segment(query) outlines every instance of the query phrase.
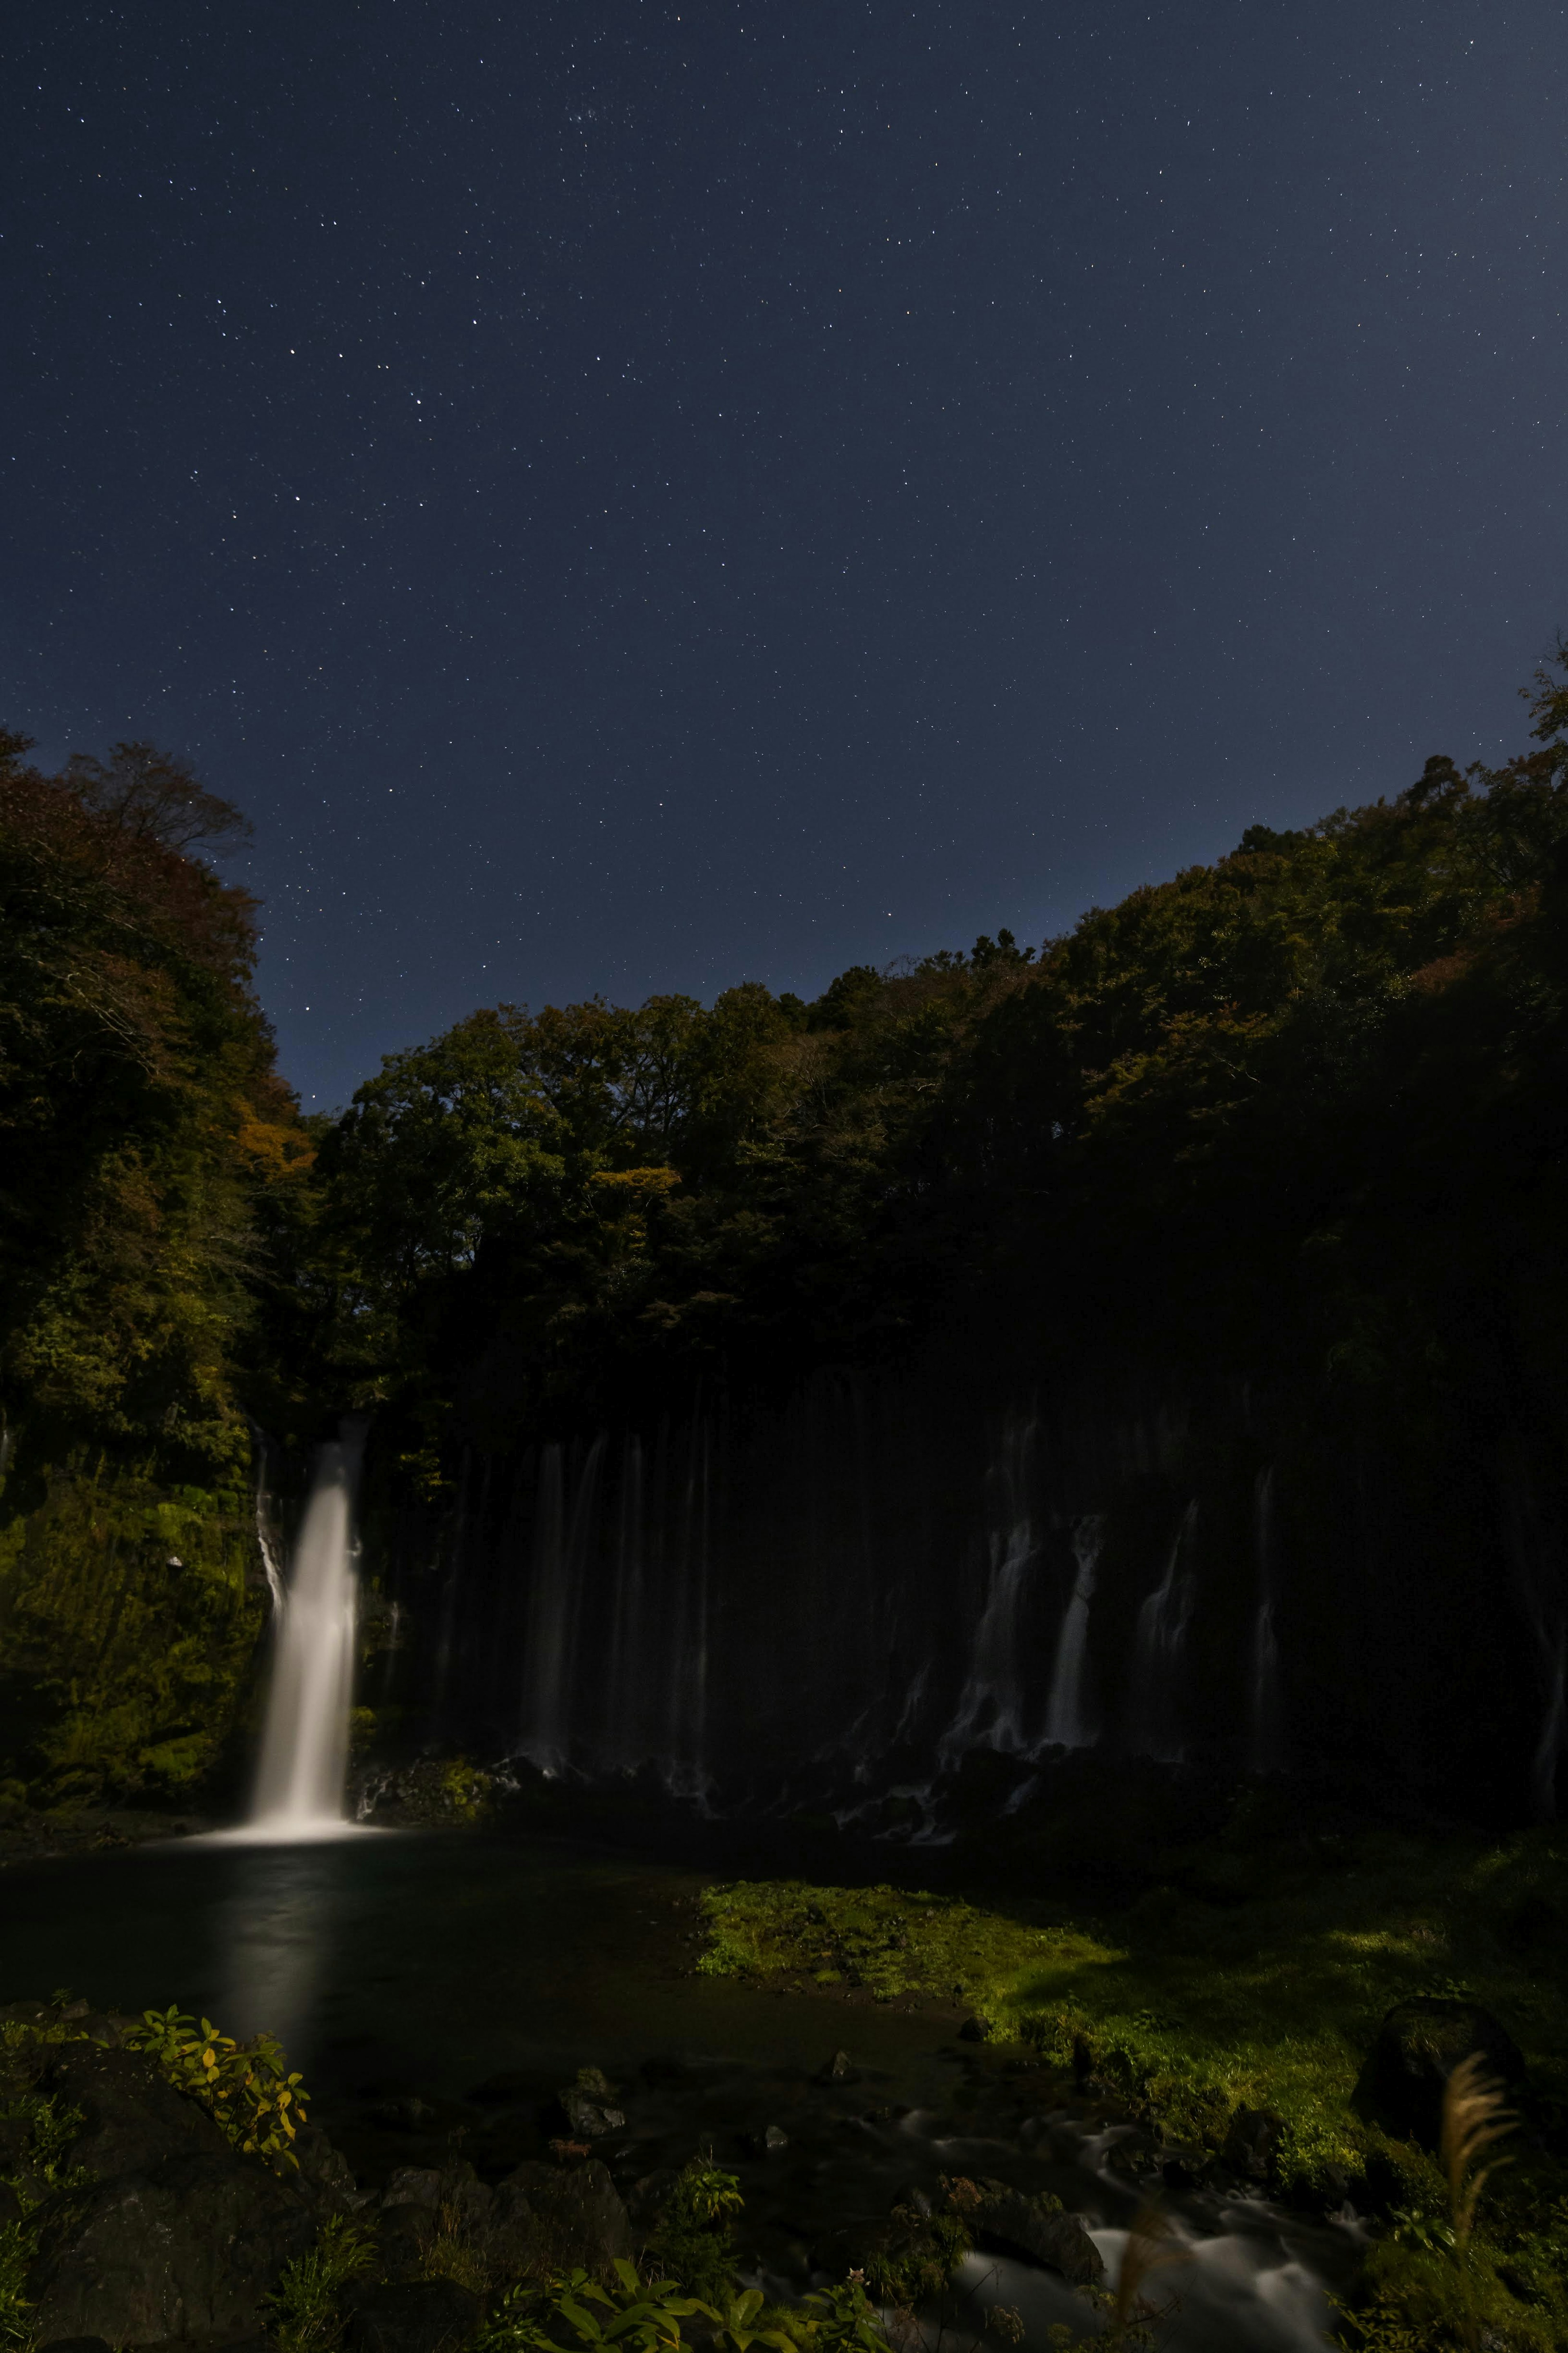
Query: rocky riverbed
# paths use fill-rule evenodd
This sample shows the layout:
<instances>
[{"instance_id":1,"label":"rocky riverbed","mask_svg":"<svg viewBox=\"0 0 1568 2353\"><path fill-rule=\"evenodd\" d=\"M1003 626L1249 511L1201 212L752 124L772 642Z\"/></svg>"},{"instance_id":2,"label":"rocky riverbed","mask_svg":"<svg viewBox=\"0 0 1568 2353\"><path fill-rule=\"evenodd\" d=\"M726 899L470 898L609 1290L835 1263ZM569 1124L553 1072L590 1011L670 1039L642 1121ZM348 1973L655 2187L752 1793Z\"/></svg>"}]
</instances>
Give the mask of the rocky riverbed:
<instances>
[{"instance_id":1,"label":"rocky riverbed","mask_svg":"<svg viewBox=\"0 0 1568 2353\"><path fill-rule=\"evenodd\" d=\"M1325 2313L1321 2285L1354 2267L1354 2230L1278 2214L1261 2198L1263 2159L1238 2144L1231 2161L1197 2175L1020 2055L951 2042L931 2053L942 2096L923 2109L897 2099L887 2075L839 2050L813 2070L655 2059L614 2080L589 2060L565 2085L502 2072L455 2100L378 2077L374 2065L334 2104L334 2136L308 2125L281 2170L240 2153L200 2105L170 2086L150 2058L121 2047L127 2019L17 2003L5 2011L9 2118L0 2126L5 2220L28 2221L30 2326L37 2347L236 2347L268 2337L279 2284L335 2216L351 2220L374 2250L370 2267L343 2292L347 2337L361 2353L438 2353L472 2337L497 2292L542 2268L604 2268L654 2244L681 2168L700 2153L736 2177L744 2203L732 2249L740 2274L780 2303L861 2273L875 2281L921 2252L931 2216L956 2216L973 2247L952 2285L953 2308L982 2336L995 2308L1042 2338L1053 2322L1091 2335L1100 2319L1085 2295L1113 2275L1129 2225L1156 2190L1171 2211L1163 2288L1171 2346L1285 2348L1316 2342Z\"/></svg>"}]
</instances>

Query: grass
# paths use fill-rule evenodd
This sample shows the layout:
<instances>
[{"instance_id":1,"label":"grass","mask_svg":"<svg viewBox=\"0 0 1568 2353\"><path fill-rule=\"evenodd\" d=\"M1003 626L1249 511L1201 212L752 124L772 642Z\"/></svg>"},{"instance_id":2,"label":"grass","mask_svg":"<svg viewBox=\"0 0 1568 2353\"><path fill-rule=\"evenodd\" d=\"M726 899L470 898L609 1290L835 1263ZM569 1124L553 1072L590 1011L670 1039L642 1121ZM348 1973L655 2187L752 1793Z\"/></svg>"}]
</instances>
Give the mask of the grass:
<instances>
[{"instance_id":1,"label":"grass","mask_svg":"<svg viewBox=\"0 0 1568 2353\"><path fill-rule=\"evenodd\" d=\"M1370 1834L1337 1844L1274 1839L1256 1814L1216 1842L1169 1856L1170 1876L1111 1919L1068 1915L1062 1907L1014 1900L994 1908L890 1887L837 1889L790 1883L744 1883L709 1890L703 1970L813 1987L862 1989L874 1999L931 1998L964 2002L995 2034L1018 2036L1122 2098L1174 2144L1217 2148L1238 2107L1265 2108L1282 2119L1279 2162L1285 2186L1330 2192L1362 2178L1376 2154L1406 2176L1403 2194L1430 2200L1441 2195L1436 2169L1418 2152L1388 2144L1352 2105L1357 2080L1384 2014L1397 2001L1423 1993L1470 1998L1497 2013L1522 2048L1546 2117L1568 2114L1568 1987L1552 1957L1568 1926L1568 1839L1554 1831L1528 1832L1499 1843Z\"/></svg>"}]
</instances>

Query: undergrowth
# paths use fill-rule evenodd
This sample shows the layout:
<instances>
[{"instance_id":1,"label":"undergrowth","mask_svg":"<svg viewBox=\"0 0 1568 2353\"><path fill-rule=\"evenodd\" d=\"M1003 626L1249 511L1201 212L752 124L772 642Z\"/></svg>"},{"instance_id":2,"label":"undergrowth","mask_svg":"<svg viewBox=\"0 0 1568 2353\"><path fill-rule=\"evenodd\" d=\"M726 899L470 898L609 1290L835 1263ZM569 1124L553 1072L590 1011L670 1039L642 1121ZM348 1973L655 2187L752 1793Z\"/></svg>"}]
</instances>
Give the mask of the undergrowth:
<instances>
[{"instance_id":1,"label":"undergrowth","mask_svg":"<svg viewBox=\"0 0 1568 2353\"><path fill-rule=\"evenodd\" d=\"M1492 1848L1371 1837L1297 1868L1231 1846L1173 1859L1173 1876L1111 1922L1067 1917L1025 1901L985 1910L960 1899L887 1887L837 1889L795 1883L742 1883L707 1890L704 1971L894 1999L909 1996L963 2002L994 2036L1019 2036L1088 2085L1114 2094L1171 2142L1216 2150L1239 2107L1266 2109L1280 2119L1277 2162L1280 2187L1340 2195L1373 2158L1399 2171L1406 2160L1355 2111L1355 2085L1384 2014L1417 1994L1462 1994L1497 2011L1522 2047L1546 2110L1568 2111L1568 1986L1541 1961L1568 1919L1568 1841L1555 1832L1527 1832Z\"/></svg>"},{"instance_id":2,"label":"undergrowth","mask_svg":"<svg viewBox=\"0 0 1568 2353\"><path fill-rule=\"evenodd\" d=\"M284 2353L329 2353L342 2339L346 2325L342 2291L353 2282L374 2268L374 2242L370 2234L339 2215L328 2218L310 2252L287 2264L267 2303L269 2336Z\"/></svg>"}]
</instances>

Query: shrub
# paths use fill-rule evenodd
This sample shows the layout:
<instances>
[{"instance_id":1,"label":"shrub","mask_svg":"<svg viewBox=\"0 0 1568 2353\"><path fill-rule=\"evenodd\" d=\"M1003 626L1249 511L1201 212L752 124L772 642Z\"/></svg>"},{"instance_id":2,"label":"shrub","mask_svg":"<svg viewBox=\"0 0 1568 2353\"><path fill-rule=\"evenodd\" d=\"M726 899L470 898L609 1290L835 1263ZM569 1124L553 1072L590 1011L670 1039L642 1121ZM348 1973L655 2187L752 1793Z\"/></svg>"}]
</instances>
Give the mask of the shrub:
<instances>
[{"instance_id":1,"label":"shrub","mask_svg":"<svg viewBox=\"0 0 1568 2353\"><path fill-rule=\"evenodd\" d=\"M298 2164L291 2148L298 2126L306 2121L306 2095L299 2073L288 2072L284 2053L272 2037L260 2033L245 2044L223 2034L205 2017L198 2023L172 2006L166 2012L144 2011L142 2025L126 2031L123 2046L149 2054L174 2087L203 2105L241 2152L258 2154L279 2169Z\"/></svg>"}]
</instances>

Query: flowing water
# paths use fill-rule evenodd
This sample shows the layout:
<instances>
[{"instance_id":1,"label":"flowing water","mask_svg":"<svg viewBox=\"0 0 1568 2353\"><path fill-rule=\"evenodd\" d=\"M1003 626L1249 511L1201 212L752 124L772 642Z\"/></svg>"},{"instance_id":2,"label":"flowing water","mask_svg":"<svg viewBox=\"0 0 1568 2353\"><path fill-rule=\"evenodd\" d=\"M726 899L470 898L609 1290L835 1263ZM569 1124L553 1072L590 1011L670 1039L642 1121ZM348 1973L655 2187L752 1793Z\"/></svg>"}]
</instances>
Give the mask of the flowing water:
<instances>
[{"instance_id":1,"label":"flowing water","mask_svg":"<svg viewBox=\"0 0 1568 2353\"><path fill-rule=\"evenodd\" d=\"M1094 1745L1100 1730L1089 1686L1089 1631L1090 1605L1094 1595L1104 1532L1104 1521L1099 1514L1080 1517L1072 1529L1075 1577L1058 1640L1047 1707L1044 1743L1077 1749Z\"/></svg>"},{"instance_id":2,"label":"flowing water","mask_svg":"<svg viewBox=\"0 0 1568 2353\"><path fill-rule=\"evenodd\" d=\"M1188 1504L1171 1549L1163 1580L1142 1604L1138 1616L1128 1715L1129 1745L1132 1751L1166 1763L1182 1763L1186 1750L1181 1725L1181 1704L1187 1635L1195 1598L1195 1584L1184 1557L1197 1517L1196 1502Z\"/></svg>"},{"instance_id":3,"label":"flowing water","mask_svg":"<svg viewBox=\"0 0 1568 2353\"><path fill-rule=\"evenodd\" d=\"M1021 1753L1027 1746L1025 1719L1031 1662L1020 1635L1023 1612L1037 1556L1029 1508L1036 1430L1032 1422L1008 1428L994 1475L997 1499L988 1542L990 1575L984 1605L974 1631L968 1675L954 1715L938 1746L938 1763L950 1768L969 1748L982 1746L1004 1753Z\"/></svg>"},{"instance_id":4,"label":"flowing water","mask_svg":"<svg viewBox=\"0 0 1568 2353\"><path fill-rule=\"evenodd\" d=\"M237 2033L277 2031L316 2096L312 2112L370 2188L404 2165L440 2165L458 2148L489 2180L546 2151L563 2127L553 2094L587 2063L608 2073L627 2126L597 2147L623 2189L702 2147L739 2174L746 2203L739 2252L749 2271L789 2295L842 2273L897 2198L961 2173L1055 2192L1095 2236L1111 2274L1143 2189L1112 2165L1120 2127L1011 2051L958 2041L962 2007L903 2009L835 1991L782 1998L759 1986L696 1974L699 1873L563 1842L514 1842L462 1834L392 1834L338 1841L226 1845L202 1841L9 1870L0 1926L0 1989L23 1996L68 1983L99 2007L181 2006ZM1160 2275L1159 2296L1172 2304L1166 2353L1290 2353L1310 2344L1356 2253L1347 2232L1279 2213L1258 2198L1212 2191L1166 2195L1184 2263ZM972 2257L960 2282L975 2314L996 2302L1020 2309L1034 2346L1058 2319L1091 2337L1097 2319L1056 2274L994 2253ZM854 2063L847 2082L824 2084L824 2063L841 2048ZM759 2148L770 2124L787 2137L776 2156Z\"/></svg>"},{"instance_id":5,"label":"flowing water","mask_svg":"<svg viewBox=\"0 0 1568 2353\"><path fill-rule=\"evenodd\" d=\"M353 1700L358 1600L351 1519L363 1440L363 1428L345 1424L342 1440L321 1449L313 1483L281 1602L249 1831L252 1835L283 1840L317 1838L343 1831L350 1707Z\"/></svg>"}]
</instances>

